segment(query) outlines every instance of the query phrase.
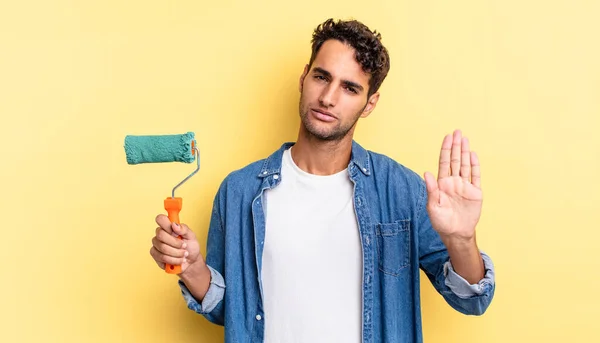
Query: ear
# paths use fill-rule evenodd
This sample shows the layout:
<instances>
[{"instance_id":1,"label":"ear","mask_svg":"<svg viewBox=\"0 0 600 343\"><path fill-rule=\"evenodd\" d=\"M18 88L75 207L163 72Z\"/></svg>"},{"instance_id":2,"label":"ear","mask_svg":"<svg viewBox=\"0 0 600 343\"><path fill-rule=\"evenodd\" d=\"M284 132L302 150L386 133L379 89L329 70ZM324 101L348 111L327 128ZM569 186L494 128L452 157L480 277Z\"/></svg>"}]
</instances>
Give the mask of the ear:
<instances>
[{"instance_id":1,"label":"ear","mask_svg":"<svg viewBox=\"0 0 600 343\"><path fill-rule=\"evenodd\" d=\"M372 94L368 100L368 101L361 115L361 118L365 118L369 116L370 114L375 108L380 96L380 92L375 92L377 93Z\"/></svg>"},{"instance_id":2,"label":"ear","mask_svg":"<svg viewBox=\"0 0 600 343\"><path fill-rule=\"evenodd\" d=\"M308 65L309 64L305 65L304 70L300 77L299 82L299 90L301 94L303 90L303 86L304 80L308 72Z\"/></svg>"}]
</instances>

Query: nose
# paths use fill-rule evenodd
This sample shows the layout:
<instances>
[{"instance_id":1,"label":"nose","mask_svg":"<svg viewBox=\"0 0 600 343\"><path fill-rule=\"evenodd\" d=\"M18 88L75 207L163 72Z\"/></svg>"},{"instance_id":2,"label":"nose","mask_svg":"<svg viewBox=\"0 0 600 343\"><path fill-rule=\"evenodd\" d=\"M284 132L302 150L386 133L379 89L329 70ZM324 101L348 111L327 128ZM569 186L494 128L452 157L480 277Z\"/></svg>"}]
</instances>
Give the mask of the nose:
<instances>
[{"instance_id":1,"label":"nose","mask_svg":"<svg viewBox=\"0 0 600 343\"><path fill-rule=\"evenodd\" d=\"M334 107L337 101L337 93L336 91L337 87L335 87L331 82L328 86L323 89L319 98L319 101L323 107Z\"/></svg>"}]
</instances>

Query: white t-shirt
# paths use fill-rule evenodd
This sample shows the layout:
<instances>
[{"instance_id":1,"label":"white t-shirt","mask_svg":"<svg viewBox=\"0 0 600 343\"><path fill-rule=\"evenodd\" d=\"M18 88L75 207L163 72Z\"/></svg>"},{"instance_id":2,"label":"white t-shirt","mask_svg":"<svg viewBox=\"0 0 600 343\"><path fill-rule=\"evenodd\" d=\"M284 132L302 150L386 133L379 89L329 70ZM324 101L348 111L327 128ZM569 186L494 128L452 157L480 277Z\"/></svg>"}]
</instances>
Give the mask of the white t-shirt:
<instances>
[{"instance_id":1,"label":"white t-shirt","mask_svg":"<svg viewBox=\"0 0 600 343\"><path fill-rule=\"evenodd\" d=\"M303 171L294 162L289 148L283 155L280 185L265 192L266 228L263 256L262 276L264 300L265 342L270 343L352 343L361 341L362 281L362 251L353 202L353 183L349 178L347 170L329 176L317 176Z\"/></svg>"}]
</instances>

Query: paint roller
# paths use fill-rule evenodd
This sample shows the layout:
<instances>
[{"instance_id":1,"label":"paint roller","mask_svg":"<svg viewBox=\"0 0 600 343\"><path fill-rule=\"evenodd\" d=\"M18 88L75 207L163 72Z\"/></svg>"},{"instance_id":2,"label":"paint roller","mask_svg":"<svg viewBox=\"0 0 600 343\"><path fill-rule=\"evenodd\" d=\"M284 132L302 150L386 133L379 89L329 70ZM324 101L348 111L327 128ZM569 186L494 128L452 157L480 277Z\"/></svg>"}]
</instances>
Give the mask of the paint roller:
<instances>
[{"instance_id":1,"label":"paint roller","mask_svg":"<svg viewBox=\"0 0 600 343\"><path fill-rule=\"evenodd\" d=\"M200 161L199 152L196 146L195 135L192 131L184 134L164 135L126 135L124 143L127 163L131 165L150 163L165 163L174 162L191 163L195 160L197 163L197 168L189 175L175 186L172 190L171 196L164 199L164 207L168 214L169 221L180 224L179 215L182 208L182 197L175 197L175 191L190 178L200 170ZM165 271L170 274L177 274L181 273L181 266L166 264ZM183 239L179 235L178 239Z\"/></svg>"}]
</instances>

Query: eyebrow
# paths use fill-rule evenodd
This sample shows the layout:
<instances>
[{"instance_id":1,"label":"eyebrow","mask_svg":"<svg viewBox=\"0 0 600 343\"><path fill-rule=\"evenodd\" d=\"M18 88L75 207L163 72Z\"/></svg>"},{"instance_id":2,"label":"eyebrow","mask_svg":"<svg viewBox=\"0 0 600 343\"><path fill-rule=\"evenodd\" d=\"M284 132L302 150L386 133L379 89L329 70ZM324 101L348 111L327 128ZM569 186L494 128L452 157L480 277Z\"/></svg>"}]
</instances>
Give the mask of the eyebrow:
<instances>
[{"instance_id":1,"label":"eyebrow","mask_svg":"<svg viewBox=\"0 0 600 343\"><path fill-rule=\"evenodd\" d=\"M348 87L352 87L357 89L362 92L364 88L359 84L355 82L347 80L342 80L343 84ZM331 78L331 73L324 69L319 67L315 67L313 70L313 73L319 73L329 78Z\"/></svg>"}]
</instances>

